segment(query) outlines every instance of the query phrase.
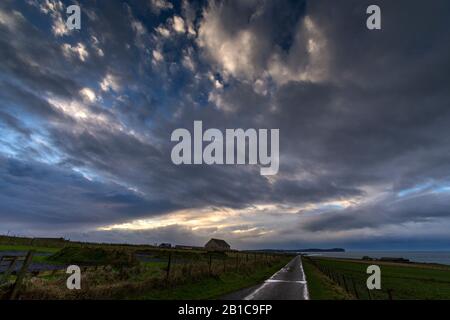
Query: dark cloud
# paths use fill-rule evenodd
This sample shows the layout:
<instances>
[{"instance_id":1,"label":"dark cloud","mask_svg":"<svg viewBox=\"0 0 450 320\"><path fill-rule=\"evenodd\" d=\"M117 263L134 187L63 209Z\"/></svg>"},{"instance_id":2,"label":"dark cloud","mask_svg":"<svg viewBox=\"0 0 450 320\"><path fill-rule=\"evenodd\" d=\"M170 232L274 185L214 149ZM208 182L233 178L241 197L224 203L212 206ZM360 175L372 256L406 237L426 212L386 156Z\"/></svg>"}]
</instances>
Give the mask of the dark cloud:
<instances>
[{"instance_id":1,"label":"dark cloud","mask_svg":"<svg viewBox=\"0 0 450 320\"><path fill-rule=\"evenodd\" d=\"M208 231L224 237L235 237L238 245L276 244L291 246L297 241L309 242L300 232L350 232L366 228L386 233L391 225L430 222L449 219L445 204L449 199L450 164L449 55L448 1L437 1L427 4L417 1L379 1L382 11L382 31L368 31L365 26L367 1L348 1L339 5L326 1L211 1L179 4L168 1L117 1L100 6L93 2L81 2L84 15L82 30L57 36L51 30L58 13L44 14L38 2L19 4L7 0L0 5L0 90L1 176L1 222L19 229L50 230L56 225L68 232L157 216L183 209L200 210L211 207L241 209L270 205L300 209L293 222L290 213L278 212L280 224L250 216L236 226ZM268 179L259 175L258 167L238 166L174 166L170 160L170 133L177 128L192 128L193 120L202 120L205 128L279 128L281 160L279 175ZM134 242L190 239L197 244L207 238L207 231L200 236L178 224L149 232L104 231L90 235L97 239L123 239ZM329 211L329 203L358 203ZM185 29L176 31L174 15L181 17ZM410 188L416 196L404 198L398 195ZM235 235L246 230L248 235L240 240ZM415 190L419 186L427 183L433 187ZM356 240L350 236L340 243Z\"/></svg>"},{"instance_id":2,"label":"dark cloud","mask_svg":"<svg viewBox=\"0 0 450 320\"><path fill-rule=\"evenodd\" d=\"M330 231L359 229L360 228L377 228L388 225L392 225L406 223L411 223L432 221L437 218L443 218L447 219L450 215L450 210L448 207L448 195L438 192L429 192L424 194L416 195L412 197L405 198L399 197L392 197L384 198L380 201L363 205L358 205L342 210L328 212L321 216L310 219L304 225L305 229L312 231L322 231L326 230Z\"/></svg>"},{"instance_id":3,"label":"dark cloud","mask_svg":"<svg viewBox=\"0 0 450 320\"><path fill-rule=\"evenodd\" d=\"M73 230L85 225L103 226L105 221L112 221L121 222L131 218L161 214L176 209L176 205L168 201L156 201L150 200L122 186L91 181L70 170L66 170L52 166L30 161L24 162L13 159L1 158L1 201L0 218L3 225L15 224L19 223L28 229L35 230L43 229L53 233L53 228Z\"/></svg>"}]
</instances>

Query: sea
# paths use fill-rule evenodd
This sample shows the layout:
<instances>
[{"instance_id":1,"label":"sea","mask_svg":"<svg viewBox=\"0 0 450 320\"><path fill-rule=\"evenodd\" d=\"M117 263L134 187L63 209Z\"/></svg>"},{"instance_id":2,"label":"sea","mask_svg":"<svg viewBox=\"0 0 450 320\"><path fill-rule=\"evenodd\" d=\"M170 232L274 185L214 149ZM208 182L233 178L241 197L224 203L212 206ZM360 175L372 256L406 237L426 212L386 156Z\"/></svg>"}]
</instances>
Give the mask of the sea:
<instances>
[{"instance_id":1,"label":"sea","mask_svg":"<svg viewBox=\"0 0 450 320\"><path fill-rule=\"evenodd\" d=\"M450 265L450 251L347 251L345 252L328 252L312 253L308 253L308 255L313 256L319 256L339 258L345 258L360 259L364 256L368 256L374 258L388 257L409 259L411 262L428 263L434 263L441 264Z\"/></svg>"}]
</instances>

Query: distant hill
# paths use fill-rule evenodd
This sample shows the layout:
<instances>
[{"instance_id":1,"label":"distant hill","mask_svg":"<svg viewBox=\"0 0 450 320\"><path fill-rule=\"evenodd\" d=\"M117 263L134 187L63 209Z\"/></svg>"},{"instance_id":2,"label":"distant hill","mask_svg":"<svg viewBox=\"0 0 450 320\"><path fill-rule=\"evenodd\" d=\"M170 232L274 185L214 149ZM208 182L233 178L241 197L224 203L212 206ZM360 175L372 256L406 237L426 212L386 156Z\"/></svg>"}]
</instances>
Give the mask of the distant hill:
<instances>
[{"instance_id":1,"label":"distant hill","mask_svg":"<svg viewBox=\"0 0 450 320\"><path fill-rule=\"evenodd\" d=\"M345 249L343 248L336 248L324 249L312 248L310 249L301 249L296 251L301 252L345 252Z\"/></svg>"},{"instance_id":2,"label":"distant hill","mask_svg":"<svg viewBox=\"0 0 450 320\"><path fill-rule=\"evenodd\" d=\"M345 252L345 248L332 248L326 249L312 248L308 248L306 249L292 249L288 250L280 249L271 249L251 250L246 250L244 251L251 252L283 252L288 253L305 252L309 253L314 252Z\"/></svg>"}]
</instances>

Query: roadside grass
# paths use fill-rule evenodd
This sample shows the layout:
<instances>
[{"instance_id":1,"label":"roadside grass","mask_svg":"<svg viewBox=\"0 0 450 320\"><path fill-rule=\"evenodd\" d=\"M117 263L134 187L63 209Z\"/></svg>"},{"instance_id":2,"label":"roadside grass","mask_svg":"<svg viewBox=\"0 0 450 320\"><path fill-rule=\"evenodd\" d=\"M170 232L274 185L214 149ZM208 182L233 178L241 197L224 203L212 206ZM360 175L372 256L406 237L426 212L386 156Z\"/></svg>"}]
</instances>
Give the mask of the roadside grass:
<instances>
[{"instance_id":1,"label":"roadside grass","mask_svg":"<svg viewBox=\"0 0 450 320\"><path fill-rule=\"evenodd\" d=\"M144 281L145 279L154 278L159 278L164 276L165 270L167 263L165 262L141 262L144 271L133 276L132 279L135 281Z\"/></svg>"},{"instance_id":2,"label":"roadside grass","mask_svg":"<svg viewBox=\"0 0 450 320\"><path fill-rule=\"evenodd\" d=\"M99 264L85 264L82 268L82 290L74 292L67 290L65 283L67 276L63 270L51 270L29 277L25 289L20 295L25 299L161 299L209 299L218 298L226 294L258 284L270 276L285 265L292 257L288 256L260 255L247 256L246 254L220 255L193 255L189 257L187 253L180 256L172 253L172 260L140 261L136 264L127 265ZM63 249L52 257L65 256L64 264L71 263L71 259L80 260L87 259L88 262L97 257L98 247L93 251L87 248L79 248L64 255L61 254L68 250ZM51 263L51 259L47 256L35 256L35 262ZM109 249L105 251L116 253L117 249ZM55 259L55 263L62 263L60 259Z\"/></svg>"},{"instance_id":3,"label":"roadside grass","mask_svg":"<svg viewBox=\"0 0 450 320\"><path fill-rule=\"evenodd\" d=\"M66 284L67 276L64 269L58 269L36 272L27 273L23 290L19 295L24 299L194 299L213 299L260 283L284 266L293 257L282 255L254 252L241 252L233 251L225 253L209 252L202 250L178 249L165 249L143 246L75 243L63 240L40 240L0 236L0 252L20 252L25 253L31 249L38 253L33 256L33 263L63 266L70 264L78 264L82 269L82 291L67 291ZM134 263L114 263L121 257ZM11 274L11 281L16 277Z\"/></svg>"},{"instance_id":4,"label":"roadside grass","mask_svg":"<svg viewBox=\"0 0 450 320\"><path fill-rule=\"evenodd\" d=\"M437 300L450 298L450 268L446 266L442 266L421 264L413 264L409 265L405 264L385 263L379 261L365 262L361 262L353 260L344 260L325 258L314 258L314 261L324 267L346 277L353 279L362 299L369 299L366 285L367 277L366 270L369 264L379 265L381 269L381 290L371 290L370 294L372 299L388 299L387 290L392 290L392 296L394 300L401 299L430 299Z\"/></svg>"},{"instance_id":5,"label":"roadside grass","mask_svg":"<svg viewBox=\"0 0 450 320\"><path fill-rule=\"evenodd\" d=\"M302 259L304 271L306 276L309 294L311 300L344 300L355 299L347 293L340 287L335 284L330 280L316 268L306 259Z\"/></svg>"},{"instance_id":6,"label":"roadside grass","mask_svg":"<svg viewBox=\"0 0 450 320\"><path fill-rule=\"evenodd\" d=\"M52 261L64 264L72 264L88 266L109 265L117 267L130 267L138 265L139 262L134 253L128 250L112 248L90 247L77 247L67 246L46 259Z\"/></svg>"},{"instance_id":7,"label":"roadside grass","mask_svg":"<svg viewBox=\"0 0 450 320\"><path fill-rule=\"evenodd\" d=\"M216 299L229 293L255 285L262 282L285 265L290 260L287 259L271 266L265 266L257 268L250 273L244 273L228 272L217 276L205 278L198 281L192 281L170 288L151 290L137 297L128 297L131 299L166 300L188 300Z\"/></svg>"},{"instance_id":8,"label":"roadside grass","mask_svg":"<svg viewBox=\"0 0 450 320\"><path fill-rule=\"evenodd\" d=\"M43 253L54 253L61 249L62 248L42 247L33 246L19 245L1 245L0 243L0 251L24 251L35 250L36 252Z\"/></svg>"}]
</instances>

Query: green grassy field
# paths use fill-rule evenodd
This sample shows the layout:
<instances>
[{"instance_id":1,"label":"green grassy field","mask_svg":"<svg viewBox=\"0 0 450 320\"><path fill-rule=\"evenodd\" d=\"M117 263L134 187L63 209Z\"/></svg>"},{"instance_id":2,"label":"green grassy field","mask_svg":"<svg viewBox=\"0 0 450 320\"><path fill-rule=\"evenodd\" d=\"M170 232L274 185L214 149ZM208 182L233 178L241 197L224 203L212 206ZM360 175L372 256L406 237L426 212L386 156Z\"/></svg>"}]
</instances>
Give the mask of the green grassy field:
<instances>
[{"instance_id":1,"label":"green grassy field","mask_svg":"<svg viewBox=\"0 0 450 320\"><path fill-rule=\"evenodd\" d=\"M92 247L113 250L123 250L148 254L159 261L141 262L136 266L125 270L125 274L118 271L89 271L88 279L93 285L108 286L104 284L112 282L115 288L131 286L141 283L150 282L142 286L143 291L137 295L129 295L121 289L120 298L157 299L207 299L216 298L226 294L261 282L287 263L292 257L279 257L267 262L267 255L231 252L226 255L213 256L212 265L212 275L208 273L209 253L197 250L165 250L140 246L103 246L99 244ZM388 299L387 290L391 290L392 299L450 299L450 266L426 264L408 264L374 261L350 260L314 257L312 261L307 258L303 259L304 269L308 282L310 298L314 300L326 299L331 300L356 299L355 288L359 299L369 299L369 294L366 285L367 276L366 271L368 265L377 263L381 268L381 280L382 290L371 290L370 299ZM25 245L29 240L21 239L22 244L0 243L0 251L23 251L34 250L39 253L56 254L62 247ZM60 286L67 275L62 270L60 275L50 273L39 275L44 285ZM338 276L346 278L347 292L342 282L331 279L317 268L314 263ZM166 287L164 280L166 276L168 255L172 255L171 284ZM46 256L35 255L32 261L50 264L62 264L58 261L53 261ZM234 272L237 258L242 266L238 272ZM224 271L224 261L228 265Z\"/></svg>"},{"instance_id":2,"label":"green grassy field","mask_svg":"<svg viewBox=\"0 0 450 320\"><path fill-rule=\"evenodd\" d=\"M42 247L37 246L17 245L0 245L0 252L4 251L11 252L22 252L26 253L30 250L34 250L36 253L40 253L53 254L60 250L60 248ZM35 263L43 263L51 265L59 265L59 263L57 262L50 261L47 256L39 255L34 255L32 261Z\"/></svg>"},{"instance_id":3,"label":"green grassy field","mask_svg":"<svg viewBox=\"0 0 450 320\"><path fill-rule=\"evenodd\" d=\"M353 296L349 295L342 288L335 284L330 280L316 268L306 259L302 259L304 271L308 282L308 289L311 300L344 300L353 299Z\"/></svg>"},{"instance_id":4,"label":"green grassy field","mask_svg":"<svg viewBox=\"0 0 450 320\"><path fill-rule=\"evenodd\" d=\"M65 284L67 276L64 270L50 270L28 275L26 279L27 285L22 297L30 299L212 299L260 283L286 264L293 257L260 253L233 252L223 253L211 253L199 250L173 250L127 246L78 245L73 247L68 243L63 247L55 247L9 243L2 243L0 247L0 251L17 251L26 252L30 250L48 255L35 255L32 262L63 266L74 264L82 266L83 290L76 292L68 291ZM135 253L144 254L149 261L136 261ZM11 275L8 280L15 281L15 276ZM22 243L28 243L22 239Z\"/></svg>"},{"instance_id":5,"label":"green grassy field","mask_svg":"<svg viewBox=\"0 0 450 320\"><path fill-rule=\"evenodd\" d=\"M444 299L450 299L450 267L442 265L410 264L404 264L388 263L377 261L368 262L364 261L333 259L329 258L314 258L314 261L319 265L339 275L340 277L345 276L350 292L354 295L354 289L351 284L354 282L360 299L369 299L366 283L367 278L366 269L371 264L379 265L381 269L381 290L370 290L371 299L388 299L387 290L392 290L392 297L394 300L401 299L431 299L435 300ZM320 277L320 271L310 263L308 263L305 270L310 276L308 283L311 289L311 295L317 294L318 299L336 299L335 293L330 290L330 280L326 277Z\"/></svg>"},{"instance_id":6,"label":"green grassy field","mask_svg":"<svg viewBox=\"0 0 450 320\"><path fill-rule=\"evenodd\" d=\"M37 252L44 253L54 253L61 249L60 248L44 247L37 246L23 245L4 245L0 244L0 251L26 251L33 250Z\"/></svg>"},{"instance_id":7,"label":"green grassy field","mask_svg":"<svg viewBox=\"0 0 450 320\"><path fill-rule=\"evenodd\" d=\"M180 300L191 299L195 300L208 299L215 299L225 295L260 283L269 277L285 265L286 260L275 265L259 268L253 272L245 274L241 273L231 272L223 274L217 277L210 277L199 281L186 283L175 288L164 289L160 290L152 290L137 297L129 297L139 299L174 300L172 299Z\"/></svg>"}]
</instances>

